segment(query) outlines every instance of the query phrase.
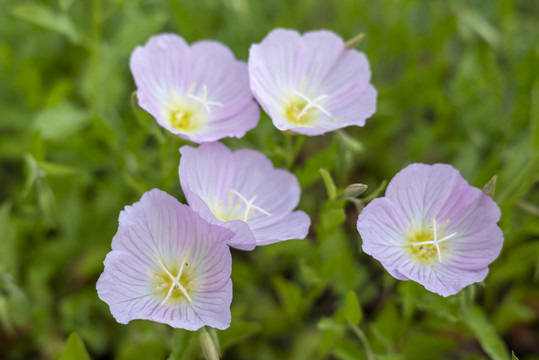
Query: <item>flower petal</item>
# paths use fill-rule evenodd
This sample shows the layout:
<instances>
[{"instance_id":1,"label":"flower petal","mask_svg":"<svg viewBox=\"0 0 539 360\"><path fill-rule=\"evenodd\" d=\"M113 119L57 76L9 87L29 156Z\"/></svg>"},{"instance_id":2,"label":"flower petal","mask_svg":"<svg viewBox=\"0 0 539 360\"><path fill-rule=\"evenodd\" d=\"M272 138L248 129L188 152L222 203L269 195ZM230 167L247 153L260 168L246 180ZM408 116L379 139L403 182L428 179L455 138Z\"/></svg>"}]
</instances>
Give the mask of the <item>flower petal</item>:
<instances>
[{"instance_id":1,"label":"flower petal","mask_svg":"<svg viewBox=\"0 0 539 360\"><path fill-rule=\"evenodd\" d=\"M195 331L206 324L223 329L230 325L230 307L232 292L230 276L231 272L231 255L227 243L233 236L233 232L225 228L208 223L189 207L180 203L173 197L157 189L145 193L139 202L127 207L121 214L119 230L113 241L113 251L109 253L105 261L105 270L99 280L97 287L100 298L108 303L115 318L122 323L126 323L133 319L148 319ZM164 282L162 276L170 276L171 271L183 271L188 282L183 284L190 289L190 298L183 301L167 301L168 296L164 296L161 286L173 284Z\"/></svg>"},{"instance_id":2,"label":"flower petal","mask_svg":"<svg viewBox=\"0 0 539 360\"><path fill-rule=\"evenodd\" d=\"M303 239L307 236L310 225L310 217L302 211L295 211L276 222L271 223L263 227L257 228L253 230L257 245L265 245L285 240L294 239Z\"/></svg>"},{"instance_id":3,"label":"flower petal","mask_svg":"<svg viewBox=\"0 0 539 360\"><path fill-rule=\"evenodd\" d=\"M441 164L430 165L424 164L411 164L396 174L389 184L386 191L386 197L390 199L400 207L402 212L406 214L416 224L421 224L426 220L429 224L433 216L437 216L453 192L456 187L466 183L458 171L449 165ZM446 219L437 219L438 222Z\"/></svg>"},{"instance_id":4,"label":"flower petal","mask_svg":"<svg viewBox=\"0 0 539 360\"><path fill-rule=\"evenodd\" d=\"M151 282L151 275L145 270L149 269L146 264L137 257L127 251L121 250L114 250L108 254L105 260L105 269L97 283L97 289L99 298L108 304L112 314L119 323L125 324L134 319L139 319L142 314L151 314L159 305L159 300L153 295L154 289Z\"/></svg>"},{"instance_id":5,"label":"flower petal","mask_svg":"<svg viewBox=\"0 0 539 360\"><path fill-rule=\"evenodd\" d=\"M163 116L164 103L170 98L173 91L180 94L186 91L191 81L191 71L185 71L192 68L192 59L188 45L183 38L174 34L160 34L149 39L146 45L137 47L131 56L130 66L137 88L137 96L140 106L154 116L161 126L169 129L170 125Z\"/></svg>"},{"instance_id":6,"label":"flower petal","mask_svg":"<svg viewBox=\"0 0 539 360\"><path fill-rule=\"evenodd\" d=\"M257 210L250 218L248 222L252 229L256 229L275 222L288 215L298 205L301 190L298 182L295 176L291 173L285 170L274 168L270 160L263 154L257 151L246 149L241 149L234 152L234 161L236 165L236 174L231 188L237 191L248 199L255 198L254 204L267 212L271 214L271 217Z\"/></svg>"}]
</instances>

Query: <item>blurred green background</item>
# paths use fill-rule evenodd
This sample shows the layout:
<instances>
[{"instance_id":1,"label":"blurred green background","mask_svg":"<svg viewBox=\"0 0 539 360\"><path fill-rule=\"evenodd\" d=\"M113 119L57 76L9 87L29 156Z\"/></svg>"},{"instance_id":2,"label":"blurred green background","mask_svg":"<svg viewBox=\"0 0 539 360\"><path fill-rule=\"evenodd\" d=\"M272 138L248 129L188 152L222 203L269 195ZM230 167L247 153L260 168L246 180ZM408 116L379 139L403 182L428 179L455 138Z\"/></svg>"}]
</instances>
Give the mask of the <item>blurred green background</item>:
<instances>
[{"instance_id":1,"label":"blurred green background","mask_svg":"<svg viewBox=\"0 0 539 360\"><path fill-rule=\"evenodd\" d=\"M133 106L132 95L135 88L128 66L131 51L155 33L176 32L189 42L211 38L227 44L240 59L246 60L250 43L259 42L275 26L303 30L329 28L347 39L364 32L366 36L357 47L369 57L373 84L379 91L377 111L364 127L302 139L279 132L266 115L245 138L224 140L232 148L250 147L265 152L277 166L290 168L298 177L303 188L301 208L311 215L313 223L308 240L283 242L247 252L233 250L234 295L231 328L218 332L224 359L366 359L374 353L377 359L508 359L512 350L519 359L539 359L539 2L535 0L443 1L415 0L264 1L234 0L160 1L94 0L0 1L0 359L84 359L81 344L74 335L64 351L68 335L76 331L93 359L167 359L196 359L202 356L197 334L146 321L134 321L126 326L114 322L107 305L98 299L95 286L117 225L119 212L151 188L158 187L183 200L177 174L180 146L185 143L157 126L152 117ZM339 191L355 181L369 185L365 197L383 194L384 180L390 180L402 167L413 162L444 162L455 166L472 185L482 187L494 175L499 176L495 198L503 213L500 223L505 235L505 245L484 283L471 286L455 296L443 298L414 283L394 280L376 261L363 253L355 224L358 212L353 203L328 197L319 168L328 169ZM290 155L298 144L296 159Z\"/></svg>"}]
</instances>

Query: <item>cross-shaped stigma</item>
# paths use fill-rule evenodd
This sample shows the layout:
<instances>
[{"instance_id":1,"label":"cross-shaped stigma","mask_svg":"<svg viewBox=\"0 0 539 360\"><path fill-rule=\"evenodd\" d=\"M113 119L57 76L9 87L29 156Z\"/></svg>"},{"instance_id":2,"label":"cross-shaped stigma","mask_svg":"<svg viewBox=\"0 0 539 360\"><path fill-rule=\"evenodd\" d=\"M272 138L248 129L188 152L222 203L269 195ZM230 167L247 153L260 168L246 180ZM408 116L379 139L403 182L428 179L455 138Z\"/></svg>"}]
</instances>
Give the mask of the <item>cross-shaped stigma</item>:
<instances>
[{"instance_id":1,"label":"cross-shaped stigma","mask_svg":"<svg viewBox=\"0 0 539 360\"><path fill-rule=\"evenodd\" d=\"M197 101L201 103L205 108L209 115L211 112L211 107L209 106L216 106L220 107L224 105L220 102L210 101L207 98L207 86L203 84L202 91L199 97L191 94L188 95L188 97Z\"/></svg>"},{"instance_id":2,"label":"cross-shaped stigma","mask_svg":"<svg viewBox=\"0 0 539 360\"><path fill-rule=\"evenodd\" d=\"M258 197L255 195L249 200L248 201L245 197L235 190L231 189L230 192L234 194L240 198L245 204L245 211L242 220L246 222L248 219L249 214L251 210L252 209L256 210L266 215L271 216L272 216L272 214L257 206L253 204L254 200Z\"/></svg>"},{"instance_id":3,"label":"cross-shaped stigma","mask_svg":"<svg viewBox=\"0 0 539 360\"><path fill-rule=\"evenodd\" d=\"M301 117L311 108L315 108L319 110L328 116L331 116L331 114L319 104L317 103L327 98L329 96L325 95L321 95L316 98L313 100L303 94L299 92L294 90L292 93L300 97L308 103L303 107L303 108L299 114L297 115L296 120L300 120Z\"/></svg>"},{"instance_id":4,"label":"cross-shaped stigma","mask_svg":"<svg viewBox=\"0 0 539 360\"><path fill-rule=\"evenodd\" d=\"M452 238L457 234L456 232L449 235L440 239L437 238L437 230L435 218L433 216L432 220L433 240L418 242L413 242L412 245L415 246L426 245L430 244L435 246L438 256L440 262L442 262L441 248L440 248L439 244Z\"/></svg>"},{"instance_id":5,"label":"cross-shaped stigma","mask_svg":"<svg viewBox=\"0 0 539 360\"><path fill-rule=\"evenodd\" d=\"M167 294L161 304L162 305L168 301L174 289L179 289L189 302L191 304L192 300L184 286L179 281L182 274L183 269L187 262L189 257L191 248L189 247L185 256L182 261L180 268L177 275L173 276L159 258L157 259L159 264L169 277L172 282L170 286Z\"/></svg>"}]
</instances>

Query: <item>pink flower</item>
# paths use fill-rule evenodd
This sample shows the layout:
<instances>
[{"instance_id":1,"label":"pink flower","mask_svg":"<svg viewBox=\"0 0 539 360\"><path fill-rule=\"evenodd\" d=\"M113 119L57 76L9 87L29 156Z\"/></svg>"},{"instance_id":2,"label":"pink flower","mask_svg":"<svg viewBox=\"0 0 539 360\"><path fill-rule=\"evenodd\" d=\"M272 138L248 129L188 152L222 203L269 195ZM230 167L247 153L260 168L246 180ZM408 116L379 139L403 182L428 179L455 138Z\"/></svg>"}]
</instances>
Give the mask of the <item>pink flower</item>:
<instances>
[{"instance_id":1,"label":"pink flower","mask_svg":"<svg viewBox=\"0 0 539 360\"><path fill-rule=\"evenodd\" d=\"M279 130L290 130L309 135L317 135L351 125L363 126L366 119L374 114L376 105L376 90L370 83L371 76L368 63L364 54L353 49L346 49L341 38L331 32L325 30L308 32L302 36L294 30L276 29L269 33L260 44L251 45L248 63L251 89L255 97Z\"/></svg>"},{"instance_id":2,"label":"pink flower","mask_svg":"<svg viewBox=\"0 0 539 360\"><path fill-rule=\"evenodd\" d=\"M189 205L205 219L211 223L220 225L234 231L235 237L229 242L230 246L245 250L251 250L257 245L264 245L289 239L301 239L306 237L310 223L308 215L301 211L292 211L298 204L301 190L295 176L287 171L274 168L270 160L258 151L243 149L232 152L222 143L208 143L195 148L186 145L180 149L182 155L179 168L180 181Z\"/></svg>"},{"instance_id":3,"label":"pink flower","mask_svg":"<svg viewBox=\"0 0 539 360\"><path fill-rule=\"evenodd\" d=\"M187 206L180 203L174 198L161 190L153 189L143 195L140 201L126 208L120 214L118 231L112 241L112 250L105 259L105 269L97 283L98 296L110 306L111 313L119 323L125 324L134 319L146 319L168 324L174 327L196 330L205 325L221 329L229 327L231 319L230 306L232 298L231 265L231 253L226 243L232 237L233 233L221 227L209 224Z\"/></svg>"},{"instance_id":4,"label":"pink flower","mask_svg":"<svg viewBox=\"0 0 539 360\"><path fill-rule=\"evenodd\" d=\"M199 143L213 141L226 137L234 137L241 138L249 130L255 127L259 118L259 110L250 93L247 67L245 63L236 60L233 54L226 46L214 41L199 41L189 47L183 38L174 34L161 34L151 38L145 46L137 47L131 56L130 67L137 86L137 95L140 106L151 114L161 126L173 133L191 141Z\"/></svg>"},{"instance_id":5,"label":"pink flower","mask_svg":"<svg viewBox=\"0 0 539 360\"><path fill-rule=\"evenodd\" d=\"M412 280L421 284L428 290L444 296L453 295L469 284L483 280L488 272L488 266L499 255L503 242L503 234L497 223L500 217L500 210L494 201L480 190L469 185L452 166L441 164L430 165L420 164L411 164L394 177L387 188L385 197L373 200L361 213L357 222L357 227L363 241L363 250L381 262L388 272L396 278L402 280Z\"/></svg>"}]
</instances>

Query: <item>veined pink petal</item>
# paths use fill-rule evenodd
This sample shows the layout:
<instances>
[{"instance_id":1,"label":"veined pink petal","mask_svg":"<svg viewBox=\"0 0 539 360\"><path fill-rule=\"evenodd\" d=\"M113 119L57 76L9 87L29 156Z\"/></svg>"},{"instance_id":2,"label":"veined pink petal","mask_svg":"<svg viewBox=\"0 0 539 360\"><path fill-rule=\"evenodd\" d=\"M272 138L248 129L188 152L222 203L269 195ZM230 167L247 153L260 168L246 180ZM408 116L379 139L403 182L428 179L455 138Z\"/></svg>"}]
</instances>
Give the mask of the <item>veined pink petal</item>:
<instances>
[{"instance_id":1,"label":"veined pink petal","mask_svg":"<svg viewBox=\"0 0 539 360\"><path fill-rule=\"evenodd\" d=\"M420 164L412 164L398 173L389 184L384 198L374 200L363 210L358 219L357 227L362 238L364 251L380 261L385 268L397 279L416 281L423 285L426 289L444 296L454 295L464 287L484 279L488 272L488 266L499 255L503 242L503 235L496 223L500 217L499 208L491 198L478 189L470 186L452 166L441 164L430 165Z\"/></svg>"},{"instance_id":2,"label":"veined pink petal","mask_svg":"<svg viewBox=\"0 0 539 360\"><path fill-rule=\"evenodd\" d=\"M131 69L137 85L137 94L140 106L154 116L160 125L171 132L191 141L200 143L213 141L226 137L242 137L249 130L255 127L259 118L259 110L250 93L248 71L245 63L238 61L227 47L215 41L202 41L195 43L190 47L180 36L172 34L161 34L151 38L145 46L137 47L131 58Z\"/></svg>"},{"instance_id":3,"label":"veined pink petal","mask_svg":"<svg viewBox=\"0 0 539 360\"><path fill-rule=\"evenodd\" d=\"M207 222L187 206L180 203L171 196L160 190L154 189L144 194L140 201L128 207L121 213L119 229L113 240L113 249L108 255L105 261L105 269L98 282L97 288L99 297L109 304L113 316L122 324L134 319L147 319L191 330L196 330L205 325L223 329L230 325L230 305L232 298L231 279L231 255L227 244L234 234L231 230Z\"/></svg>"},{"instance_id":4,"label":"veined pink petal","mask_svg":"<svg viewBox=\"0 0 539 360\"><path fill-rule=\"evenodd\" d=\"M308 32L301 36L293 30L276 29L269 33L262 42L251 46L248 64L249 68L251 90L259 103L272 119L275 126L281 130L290 130L309 135L318 135L350 125L363 126L367 118L374 114L376 106L376 90L370 84L370 69L365 55L353 49L346 49L341 38L331 32L325 30Z\"/></svg>"},{"instance_id":5,"label":"veined pink petal","mask_svg":"<svg viewBox=\"0 0 539 360\"><path fill-rule=\"evenodd\" d=\"M204 219L234 231L235 237L229 241L229 245L244 250L251 250L255 246L295 238L304 238L307 234L310 221L304 213L292 212L299 200L300 190L299 185L294 175L287 171L274 168L271 162L263 154L253 150L244 149L232 152L221 143L206 143L195 149L186 145L180 149L182 155L179 168L180 181L188 202ZM281 224L285 224L290 227L285 230Z\"/></svg>"}]
</instances>

